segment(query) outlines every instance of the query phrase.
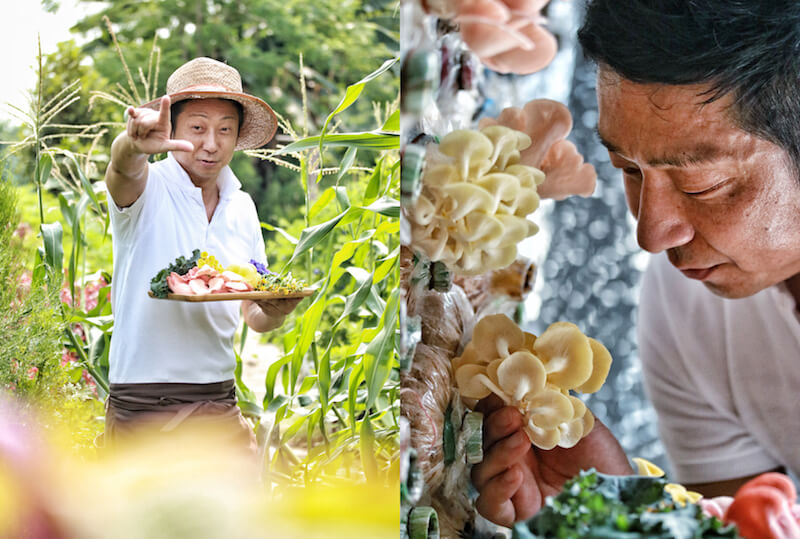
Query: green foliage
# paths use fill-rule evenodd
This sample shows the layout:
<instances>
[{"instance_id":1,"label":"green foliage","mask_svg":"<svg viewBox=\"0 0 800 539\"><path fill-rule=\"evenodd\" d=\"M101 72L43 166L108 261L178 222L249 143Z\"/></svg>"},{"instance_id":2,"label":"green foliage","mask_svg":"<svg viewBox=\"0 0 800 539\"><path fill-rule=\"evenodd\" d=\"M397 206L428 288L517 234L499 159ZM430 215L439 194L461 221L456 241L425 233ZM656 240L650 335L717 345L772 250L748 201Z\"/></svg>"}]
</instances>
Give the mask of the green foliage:
<instances>
[{"instance_id":1,"label":"green foliage","mask_svg":"<svg viewBox=\"0 0 800 539\"><path fill-rule=\"evenodd\" d=\"M280 234L266 244L272 267L304 276L317 290L307 306L298 308L297 315L269 337L284 348L283 356L269 367L266 378L266 398L260 403L247 399L245 387L243 407L257 418L271 479L277 482L334 482L348 478L387 483L397 459L398 376L394 345L397 328L399 239L399 133L373 132L379 143L368 151L355 139L343 141L337 134L306 137L274 152L253 152L264 159L286 154L295 158L306 193L305 216L281 227L264 223L263 227ZM323 155L342 145L347 149L339 166L330 170L332 181L312 182L308 162L317 162L321 142ZM360 80L372 83L386 70L386 66ZM307 455L303 460L296 457L298 451Z\"/></svg>"},{"instance_id":2,"label":"green foliage","mask_svg":"<svg viewBox=\"0 0 800 539\"><path fill-rule=\"evenodd\" d=\"M85 450L91 447L94 438L102 428L102 423L96 420L102 409L92 397L90 386L80 383L82 369L76 369L72 363L61 364L65 351L62 343L65 327L60 311L57 287L31 286L31 276L24 263L31 253L14 233L19 225L16 190L5 177L0 182L0 333L3 337L3 344L0 348L0 389L23 399L26 405L38 408L49 420L45 426L54 429L63 429L73 433L72 442L76 448Z\"/></svg>"},{"instance_id":3,"label":"green foliage","mask_svg":"<svg viewBox=\"0 0 800 539\"><path fill-rule=\"evenodd\" d=\"M201 254L199 249L195 249L192 253L192 255L188 260L183 256L179 256L175 261L166 268L161 270L151 281L150 288L156 298L166 298L169 292L169 288L166 280L169 275L174 272L180 275L184 275L195 266Z\"/></svg>"},{"instance_id":4,"label":"green foliage","mask_svg":"<svg viewBox=\"0 0 800 539\"><path fill-rule=\"evenodd\" d=\"M705 516L697 504L678 505L664 489L667 482L664 478L637 476L610 476L590 470L581 472L579 476L567 482L558 496L547 499L545 506L533 519L516 524L512 537L520 539L537 538L655 539L708 539L739 538L735 526L725 526L718 519Z\"/></svg>"}]
</instances>

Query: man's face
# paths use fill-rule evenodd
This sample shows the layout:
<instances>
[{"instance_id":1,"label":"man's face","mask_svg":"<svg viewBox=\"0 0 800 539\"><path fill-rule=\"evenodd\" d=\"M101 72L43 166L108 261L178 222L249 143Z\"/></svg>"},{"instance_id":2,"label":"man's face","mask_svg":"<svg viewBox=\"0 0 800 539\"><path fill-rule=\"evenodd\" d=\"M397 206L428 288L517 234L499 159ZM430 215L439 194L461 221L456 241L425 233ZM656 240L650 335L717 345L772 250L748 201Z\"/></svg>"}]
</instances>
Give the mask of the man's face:
<instances>
[{"instance_id":1,"label":"man's face","mask_svg":"<svg viewBox=\"0 0 800 539\"><path fill-rule=\"evenodd\" d=\"M791 168L788 154L777 146L736 127L726 111L732 100L727 96L705 106L701 105L703 86L642 85L633 83L601 67L597 87L599 107L598 133L608 149L612 164L622 170L628 205L637 222L637 239L642 248L652 253L666 250L670 262L688 277L702 281L712 292L727 298L745 297L800 273L800 180Z\"/></svg>"},{"instance_id":2,"label":"man's face","mask_svg":"<svg viewBox=\"0 0 800 539\"><path fill-rule=\"evenodd\" d=\"M215 182L221 170L231 161L238 136L238 111L231 101L220 99L198 99L188 101L178 116L173 127L173 138L186 140L194 144L194 152L172 152L175 158L187 172L195 185L202 187L210 182Z\"/></svg>"}]
</instances>

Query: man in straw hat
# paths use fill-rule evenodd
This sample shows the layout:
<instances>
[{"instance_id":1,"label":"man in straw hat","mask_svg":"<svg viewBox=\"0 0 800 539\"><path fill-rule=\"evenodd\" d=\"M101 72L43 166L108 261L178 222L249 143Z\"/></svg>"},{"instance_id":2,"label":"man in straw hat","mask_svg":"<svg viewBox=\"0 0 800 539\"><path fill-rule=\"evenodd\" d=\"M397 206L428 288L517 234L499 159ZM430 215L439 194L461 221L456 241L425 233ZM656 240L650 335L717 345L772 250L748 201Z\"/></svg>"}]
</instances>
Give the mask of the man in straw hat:
<instances>
[{"instance_id":1,"label":"man in straw hat","mask_svg":"<svg viewBox=\"0 0 800 539\"><path fill-rule=\"evenodd\" d=\"M274 136L277 121L267 102L243 92L238 70L210 58L196 58L179 67L168 79L166 96L137 108L127 108L127 128L114 140L105 179L110 196L114 265L112 296L115 324L109 359L110 395L107 404L105 443L110 444L144 422L169 432L190 415L201 416L210 423L234 426L234 432L252 444L252 434L237 409L233 377L235 365L233 339L239 320L239 302L230 301L203 303L166 302L148 297L149 280L178 257L198 249L213 254L223 266L253 259L266 265L265 248L254 203L228 165L235 150L259 148ZM241 313L249 327L260 333L279 327L300 299L241 303ZM165 160L149 163L148 156L169 151Z\"/></svg>"}]
</instances>

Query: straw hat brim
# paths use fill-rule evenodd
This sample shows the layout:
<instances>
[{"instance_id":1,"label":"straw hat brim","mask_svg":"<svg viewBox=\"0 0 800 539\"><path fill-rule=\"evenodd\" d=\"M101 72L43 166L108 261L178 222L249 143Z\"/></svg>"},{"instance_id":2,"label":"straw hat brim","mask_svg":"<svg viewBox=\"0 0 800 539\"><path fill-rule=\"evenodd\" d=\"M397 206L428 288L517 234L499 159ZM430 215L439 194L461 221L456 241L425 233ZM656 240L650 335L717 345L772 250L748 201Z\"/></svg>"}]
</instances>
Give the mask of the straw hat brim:
<instances>
[{"instance_id":1,"label":"straw hat brim","mask_svg":"<svg viewBox=\"0 0 800 539\"><path fill-rule=\"evenodd\" d=\"M263 146L272 139L277 129L277 119L275 113L267 103L256 97L248 94L236 92L220 91L190 90L192 91L181 91L169 94L172 103L190 99L210 99L214 98L227 99L239 102L243 106L244 118L239 133L235 150L255 149ZM161 97L143 105L143 107L159 110Z\"/></svg>"}]
</instances>

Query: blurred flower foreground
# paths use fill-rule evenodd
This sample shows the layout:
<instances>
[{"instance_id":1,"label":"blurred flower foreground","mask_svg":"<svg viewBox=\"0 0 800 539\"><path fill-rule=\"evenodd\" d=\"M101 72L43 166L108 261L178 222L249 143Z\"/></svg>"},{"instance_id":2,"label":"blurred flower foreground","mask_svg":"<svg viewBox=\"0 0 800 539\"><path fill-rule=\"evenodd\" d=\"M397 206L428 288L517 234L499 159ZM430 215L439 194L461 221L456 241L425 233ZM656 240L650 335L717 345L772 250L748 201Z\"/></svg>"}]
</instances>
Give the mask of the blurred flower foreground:
<instances>
[{"instance_id":1,"label":"blurred flower foreground","mask_svg":"<svg viewBox=\"0 0 800 539\"><path fill-rule=\"evenodd\" d=\"M293 538L395 537L399 513L398 485L361 485L292 487L270 490L252 456L221 441L225 438L207 430L190 429L168 436L144 433L125 447L99 454L96 458L76 457L64 442L69 436L43 436L30 412L25 412L14 402L0 395L0 538L113 538L117 539Z\"/></svg>"}]
</instances>

